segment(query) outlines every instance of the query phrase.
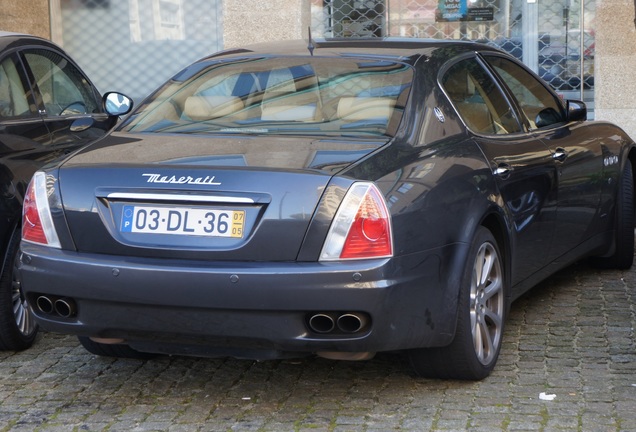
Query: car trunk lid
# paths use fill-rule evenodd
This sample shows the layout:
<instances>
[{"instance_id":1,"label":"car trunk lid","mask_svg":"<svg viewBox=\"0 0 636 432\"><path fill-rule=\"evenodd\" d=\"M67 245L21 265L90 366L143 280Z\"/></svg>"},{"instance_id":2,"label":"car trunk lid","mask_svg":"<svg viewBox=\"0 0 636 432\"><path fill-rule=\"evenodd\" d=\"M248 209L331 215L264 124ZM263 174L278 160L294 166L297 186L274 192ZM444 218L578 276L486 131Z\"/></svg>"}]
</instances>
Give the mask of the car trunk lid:
<instances>
[{"instance_id":1,"label":"car trunk lid","mask_svg":"<svg viewBox=\"0 0 636 432\"><path fill-rule=\"evenodd\" d=\"M296 259L316 207L333 174L378 148L382 142L356 141L350 146L339 142L294 137L262 140L252 137L213 139L197 138L176 141L167 137L153 137L144 140L137 137L115 136L107 141L91 146L65 162L59 173L59 186L70 234L77 251L133 256L217 260L287 261Z\"/></svg>"}]
</instances>

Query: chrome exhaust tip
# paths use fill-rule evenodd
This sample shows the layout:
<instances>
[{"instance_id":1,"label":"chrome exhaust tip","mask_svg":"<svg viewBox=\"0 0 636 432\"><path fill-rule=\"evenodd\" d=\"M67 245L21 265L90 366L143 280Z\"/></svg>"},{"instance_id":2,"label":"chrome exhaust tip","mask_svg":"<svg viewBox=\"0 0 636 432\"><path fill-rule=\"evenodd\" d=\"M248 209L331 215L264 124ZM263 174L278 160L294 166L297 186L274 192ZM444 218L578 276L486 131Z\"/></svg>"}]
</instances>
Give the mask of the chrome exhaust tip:
<instances>
[{"instance_id":1,"label":"chrome exhaust tip","mask_svg":"<svg viewBox=\"0 0 636 432\"><path fill-rule=\"evenodd\" d=\"M36 305L39 311L40 311L46 314L51 314L54 310L54 306L52 301L49 297L45 296L39 296L36 300Z\"/></svg>"},{"instance_id":2,"label":"chrome exhaust tip","mask_svg":"<svg viewBox=\"0 0 636 432\"><path fill-rule=\"evenodd\" d=\"M55 311L60 317L68 318L75 315L75 307L74 302L63 298L62 298L55 301L54 306Z\"/></svg>"},{"instance_id":3,"label":"chrome exhaust tip","mask_svg":"<svg viewBox=\"0 0 636 432\"><path fill-rule=\"evenodd\" d=\"M363 316L351 313L347 313L340 316L337 320L337 326L339 330L345 333L354 333L359 331L364 328L367 322L366 318Z\"/></svg>"},{"instance_id":4,"label":"chrome exhaust tip","mask_svg":"<svg viewBox=\"0 0 636 432\"><path fill-rule=\"evenodd\" d=\"M311 330L317 333L328 333L334 330L335 326L334 320L330 315L320 313L312 315L309 319L309 326Z\"/></svg>"}]
</instances>

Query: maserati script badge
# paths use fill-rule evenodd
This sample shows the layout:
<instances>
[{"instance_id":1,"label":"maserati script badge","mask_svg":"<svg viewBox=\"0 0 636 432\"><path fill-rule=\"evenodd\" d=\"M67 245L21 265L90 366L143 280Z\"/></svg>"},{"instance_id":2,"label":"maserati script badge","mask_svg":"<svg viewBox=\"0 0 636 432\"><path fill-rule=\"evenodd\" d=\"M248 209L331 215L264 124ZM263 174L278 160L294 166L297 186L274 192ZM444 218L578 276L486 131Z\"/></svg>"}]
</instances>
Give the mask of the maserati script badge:
<instances>
[{"instance_id":1,"label":"maserati script badge","mask_svg":"<svg viewBox=\"0 0 636 432\"><path fill-rule=\"evenodd\" d=\"M221 185L221 182L215 181L215 176L196 177L188 176L164 176L160 174L146 173L141 175L147 178L147 182L150 183L173 184L184 184L207 185Z\"/></svg>"}]
</instances>

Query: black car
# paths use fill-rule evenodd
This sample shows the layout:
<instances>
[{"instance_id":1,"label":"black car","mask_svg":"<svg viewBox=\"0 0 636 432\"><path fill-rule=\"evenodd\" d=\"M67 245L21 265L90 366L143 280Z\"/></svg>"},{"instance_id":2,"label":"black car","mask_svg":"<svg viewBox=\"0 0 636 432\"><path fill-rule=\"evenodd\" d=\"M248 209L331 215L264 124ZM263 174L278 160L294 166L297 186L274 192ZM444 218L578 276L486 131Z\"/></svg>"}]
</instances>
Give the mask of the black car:
<instances>
[{"instance_id":1,"label":"black car","mask_svg":"<svg viewBox=\"0 0 636 432\"><path fill-rule=\"evenodd\" d=\"M601 265L629 269L634 256L634 142L617 126L604 122L588 122L583 102L561 100L547 85L514 58L492 47L468 42L412 40L353 40L276 43L222 52L196 62L169 80L108 136L35 175L25 199L20 267L24 291L38 323L51 331L77 335L89 352L108 356L141 357L157 353L266 359L314 354L333 359L365 359L380 351L404 351L418 375L480 380L492 371L501 348L505 318L511 302L538 282L571 263L591 256Z\"/></svg>"},{"instance_id":2,"label":"black car","mask_svg":"<svg viewBox=\"0 0 636 432\"><path fill-rule=\"evenodd\" d=\"M33 173L47 163L103 135L114 126L118 118L116 114L125 113L118 104L131 101L116 93L107 94L104 99L111 101L113 115L106 112L100 95L76 64L57 46L46 40L33 36L4 32L0 32L0 184L2 191L0 202L0 213L2 220L0 227L1 264L0 285L0 350L18 350L26 348L32 344L37 332L37 326L28 309L20 288L20 282L15 270L20 237L22 204L27 185Z\"/></svg>"}]
</instances>

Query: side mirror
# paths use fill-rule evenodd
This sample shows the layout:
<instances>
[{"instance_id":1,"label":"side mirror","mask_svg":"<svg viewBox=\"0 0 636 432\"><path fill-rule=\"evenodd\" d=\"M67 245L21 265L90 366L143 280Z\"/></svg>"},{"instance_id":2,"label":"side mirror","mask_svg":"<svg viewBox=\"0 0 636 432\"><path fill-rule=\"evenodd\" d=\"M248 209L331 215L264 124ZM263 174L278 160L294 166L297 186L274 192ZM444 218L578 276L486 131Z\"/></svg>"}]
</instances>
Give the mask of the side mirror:
<instances>
[{"instance_id":1,"label":"side mirror","mask_svg":"<svg viewBox=\"0 0 636 432\"><path fill-rule=\"evenodd\" d=\"M587 108L585 103L579 100L567 100L566 102L567 118L568 122L583 121L587 120Z\"/></svg>"},{"instance_id":2,"label":"side mirror","mask_svg":"<svg viewBox=\"0 0 636 432\"><path fill-rule=\"evenodd\" d=\"M133 106L133 101L128 97L120 93L116 92L107 92L103 97L103 102L105 110L109 115L114 116L121 116L127 114L132 110Z\"/></svg>"}]
</instances>

